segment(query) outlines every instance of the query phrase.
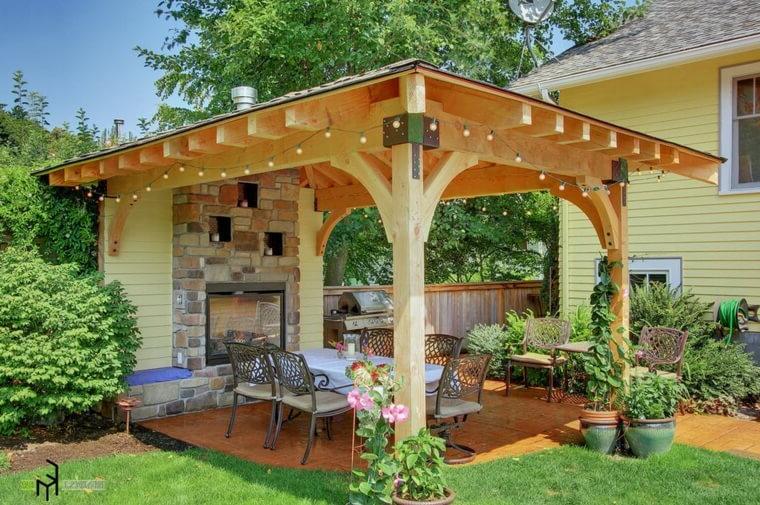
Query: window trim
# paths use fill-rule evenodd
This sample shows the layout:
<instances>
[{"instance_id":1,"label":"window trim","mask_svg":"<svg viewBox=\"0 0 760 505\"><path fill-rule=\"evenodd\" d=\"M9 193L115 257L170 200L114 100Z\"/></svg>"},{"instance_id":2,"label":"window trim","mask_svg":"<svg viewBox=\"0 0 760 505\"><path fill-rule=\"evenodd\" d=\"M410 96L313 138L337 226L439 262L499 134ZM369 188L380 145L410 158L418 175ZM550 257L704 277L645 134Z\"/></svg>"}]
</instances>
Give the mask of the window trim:
<instances>
[{"instance_id":1,"label":"window trim","mask_svg":"<svg viewBox=\"0 0 760 505\"><path fill-rule=\"evenodd\" d=\"M631 273L666 273L668 280L668 285L673 289L680 289L683 284L683 261L681 257L629 257L629 277ZM598 267L600 259L596 258L594 265L594 272L595 282L599 283Z\"/></svg>"},{"instance_id":2,"label":"window trim","mask_svg":"<svg viewBox=\"0 0 760 505\"><path fill-rule=\"evenodd\" d=\"M733 181L733 163L734 143L733 126L735 103L735 94L736 82L739 78L754 76L760 74L760 61L734 66L721 68L720 73L720 130L719 135L720 153L727 161L721 165L719 175L719 194L735 194L760 193L760 182L735 187Z\"/></svg>"}]
</instances>

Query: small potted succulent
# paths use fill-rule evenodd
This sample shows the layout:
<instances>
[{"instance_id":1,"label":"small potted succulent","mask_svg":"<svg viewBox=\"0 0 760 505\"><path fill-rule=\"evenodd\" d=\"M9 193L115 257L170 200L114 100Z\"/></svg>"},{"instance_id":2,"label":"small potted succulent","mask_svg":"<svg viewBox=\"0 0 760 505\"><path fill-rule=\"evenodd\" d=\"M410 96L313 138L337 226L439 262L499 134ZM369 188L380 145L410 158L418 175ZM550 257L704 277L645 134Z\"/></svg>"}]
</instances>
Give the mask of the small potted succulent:
<instances>
[{"instance_id":1,"label":"small potted succulent","mask_svg":"<svg viewBox=\"0 0 760 505\"><path fill-rule=\"evenodd\" d=\"M618 287L611 281L611 269L617 265L603 257L599 263L599 282L594 288L591 298L591 316L592 344L588 352L581 356L584 372L587 377L586 392L588 402L580 417L581 429L587 447L594 451L609 454L614 451L620 436L620 423L619 414L616 408L619 392L624 386L624 367L629 358L626 343L622 337L615 339L610 328L616 318L610 309L612 296L617 293Z\"/></svg>"},{"instance_id":2,"label":"small potted succulent","mask_svg":"<svg viewBox=\"0 0 760 505\"><path fill-rule=\"evenodd\" d=\"M446 487L443 475L445 446L445 442L442 438L432 435L428 429L422 428L417 434L401 441L396 444L394 454L397 470L392 497L393 503L399 505L446 505L452 503L455 498L455 493Z\"/></svg>"},{"instance_id":3,"label":"small potted succulent","mask_svg":"<svg viewBox=\"0 0 760 505\"><path fill-rule=\"evenodd\" d=\"M678 408L680 401L686 397L687 393L684 385L672 378L659 376L655 373L650 373L632 381L628 392L625 397L624 421L626 422L625 438L633 454L638 457L645 458L653 454L658 454L668 452L672 445L675 433L675 414Z\"/></svg>"}]
</instances>

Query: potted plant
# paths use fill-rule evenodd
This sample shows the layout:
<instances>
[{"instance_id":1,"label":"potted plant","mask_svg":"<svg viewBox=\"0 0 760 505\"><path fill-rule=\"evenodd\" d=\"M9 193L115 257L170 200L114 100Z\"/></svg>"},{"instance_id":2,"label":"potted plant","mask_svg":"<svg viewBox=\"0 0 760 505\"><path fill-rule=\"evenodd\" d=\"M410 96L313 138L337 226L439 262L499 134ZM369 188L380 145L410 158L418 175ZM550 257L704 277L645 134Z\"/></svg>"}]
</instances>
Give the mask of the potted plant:
<instances>
[{"instance_id":1,"label":"potted plant","mask_svg":"<svg viewBox=\"0 0 760 505\"><path fill-rule=\"evenodd\" d=\"M423 428L415 435L407 438L397 443L395 447L394 458L397 467L397 471L392 499L393 503L400 505L426 504L431 505L446 505L452 503L455 498L455 493L446 487L443 475L445 446L445 442L442 438L432 435L428 429Z\"/></svg>"},{"instance_id":2,"label":"potted plant","mask_svg":"<svg viewBox=\"0 0 760 505\"><path fill-rule=\"evenodd\" d=\"M624 419L627 425L625 432L625 438L634 455L641 458L645 458L653 454L658 454L668 452L672 445L675 433L675 415L680 401L686 397L686 390L684 385L672 378L659 376L655 373L650 373L632 381L630 388L625 397L625 412Z\"/></svg>"},{"instance_id":3,"label":"potted plant","mask_svg":"<svg viewBox=\"0 0 760 505\"><path fill-rule=\"evenodd\" d=\"M592 344L588 352L582 355L583 368L587 379L586 392L588 403L580 416L581 428L587 447L595 451L609 454L614 451L619 435L619 414L615 407L618 391L624 386L623 371L629 355L624 337L617 341L613 336L611 326L615 318L610 308L611 298L619 290L611 278L611 269L619 265L608 261L606 257L601 257L598 270L600 280L594 288L591 297L591 320L590 324Z\"/></svg>"}]
</instances>

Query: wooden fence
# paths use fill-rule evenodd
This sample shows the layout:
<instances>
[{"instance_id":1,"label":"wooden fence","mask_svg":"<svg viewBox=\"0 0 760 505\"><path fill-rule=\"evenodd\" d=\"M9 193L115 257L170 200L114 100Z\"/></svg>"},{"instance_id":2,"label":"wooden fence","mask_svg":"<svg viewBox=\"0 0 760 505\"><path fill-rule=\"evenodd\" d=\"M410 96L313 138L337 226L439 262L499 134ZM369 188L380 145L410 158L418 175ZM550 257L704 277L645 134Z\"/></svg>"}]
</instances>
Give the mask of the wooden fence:
<instances>
[{"instance_id":1,"label":"wooden fence","mask_svg":"<svg viewBox=\"0 0 760 505\"><path fill-rule=\"evenodd\" d=\"M486 324L503 323L505 313L510 310L521 312L531 308L537 314L541 313L540 296L541 281L515 281L511 282L495 282L460 284L447 284L427 285L425 289L426 321L426 331L464 336L477 324ZM392 295L392 286L340 286L324 288L324 310L326 315L336 308L341 294L347 291L369 291L382 289Z\"/></svg>"}]
</instances>

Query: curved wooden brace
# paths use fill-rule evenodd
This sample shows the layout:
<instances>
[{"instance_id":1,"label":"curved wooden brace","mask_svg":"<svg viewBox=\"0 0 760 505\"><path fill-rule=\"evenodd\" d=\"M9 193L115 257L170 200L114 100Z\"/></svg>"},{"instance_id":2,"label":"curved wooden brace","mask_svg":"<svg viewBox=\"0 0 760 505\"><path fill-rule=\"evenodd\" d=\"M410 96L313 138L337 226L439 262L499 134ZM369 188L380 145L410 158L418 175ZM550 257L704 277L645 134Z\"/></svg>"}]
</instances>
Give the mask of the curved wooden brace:
<instances>
[{"instance_id":1,"label":"curved wooden brace","mask_svg":"<svg viewBox=\"0 0 760 505\"><path fill-rule=\"evenodd\" d=\"M350 214L351 210L346 208L342 209L336 210L330 212L330 216L328 218L323 224L317 233L316 244L316 256L323 256L325 251L328 240L334 228L342 219Z\"/></svg>"},{"instance_id":2,"label":"curved wooden brace","mask_svg":"<svg viewBox=\"0 0 760 505\"><path fill-rule=\"evenodd\" d=\"M331 157L331 166L346 172L360 182L372 197L381 217L388 241L392 243L392 231L391 227L393 212L392 190L390 181L384 176L383 169L387 166L376 157L363 153L354 152L346 155Z\"/></svg>"},{"instance_id":3,"label":"curved wooden brace","mask_svg":"<svg viewBox=\"0 0 760 505\"><path fill-rule=\"evenodd\" d=\"M447 152L441 158L424 181L424 203L422 220L423 228L424 240L427 241L436 207L446 187L460 174L478 163L477 157L472 154L457 152Z\"/></svg>"},{"instance_id":4,"label":"curved wooden brace","mask_svg":"<svg viewBox=\"0 0 760 505\"><path fill-rule=\"evenodd\" d=\"M118 256L120 252L121 240L122 233L130 212L136 203L125 199L118 203L117 206L116 211L111 219L108 234L108 254L111 256Z\"/></svg>"},{"instance_id":5,"label":"curved wooden brace","mask_svg":"<svg viewBox=\"0 0 760 505\"><path fill-rule=\"evenodd\" d=\"M557 187L553 187L549 190L552 195L571 203L581 210L589 220L593 226L597 234L601 247L607 249L604 227L595 207L589 198L584 198L578 191L574 191L567 189L561 192Z\"/></svg>"},{"instance_id":6,"label":"curved wooden brace","mask_svg":"<svg viewBox=\"0 0 760 505\"><path fill-rule=\"evenodd\" d=\"M602 246L606 249L618 249L621 240L618 213L614 208L609 196L606 191L599 190L597 191L589 191L588 199L592 202L601 220L605 239ZM601 188L603 184L598 178L586 177L578 178L578 183L584 185L589 188Z\"/></svg>"}]
</instances>

